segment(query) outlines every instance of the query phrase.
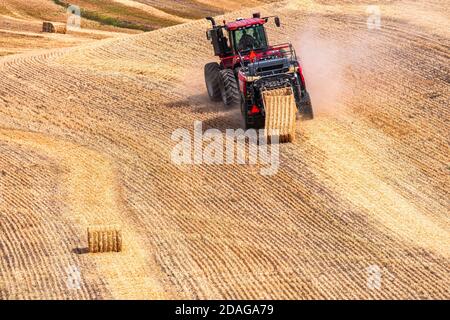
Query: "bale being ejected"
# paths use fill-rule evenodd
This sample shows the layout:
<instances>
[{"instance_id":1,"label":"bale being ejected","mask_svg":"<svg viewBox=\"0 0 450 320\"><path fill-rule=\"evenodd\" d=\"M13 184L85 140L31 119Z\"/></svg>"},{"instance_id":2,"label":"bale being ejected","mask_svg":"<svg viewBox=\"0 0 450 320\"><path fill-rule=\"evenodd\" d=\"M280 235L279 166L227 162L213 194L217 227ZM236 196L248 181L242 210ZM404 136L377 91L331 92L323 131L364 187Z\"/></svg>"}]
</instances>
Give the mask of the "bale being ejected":
<instances>
[{"instance_id":1,"label":"bale being ejected","mask_svg":"<svg viewBox=\"0 0 450 320\"><path fill-rule=\"evenodd\" d=\"M306 89L304 77L293 46L289 43L277 45L269 45L264 25L271 17L265 17L261 18L259 13L255 13L251 19L240 19L218 26L212 17L205 18L212 22L212 28L207 31L207 39L211 40L215 55L220 58L220 63L213 62L205 65L205 80L208 93L211 100L216 101L222 100L225 106L240 104L246 129L279 129L275 127L267 128L268 123L277 123L271 119L266 119L267 114L267 108L264 96L267 91L288 88L292 94L298 113L305 119L313 119L313 114L310 97ZM276 26L280 28L280 21L279 17L274 17ZM272 116L288 119L289 117L274 114ZM288 136L295 136L295 132L290 132ZM279 108L281 113L288 111ZM286 127L281 122L279 127Z\"/></svg>"}]
</instances>

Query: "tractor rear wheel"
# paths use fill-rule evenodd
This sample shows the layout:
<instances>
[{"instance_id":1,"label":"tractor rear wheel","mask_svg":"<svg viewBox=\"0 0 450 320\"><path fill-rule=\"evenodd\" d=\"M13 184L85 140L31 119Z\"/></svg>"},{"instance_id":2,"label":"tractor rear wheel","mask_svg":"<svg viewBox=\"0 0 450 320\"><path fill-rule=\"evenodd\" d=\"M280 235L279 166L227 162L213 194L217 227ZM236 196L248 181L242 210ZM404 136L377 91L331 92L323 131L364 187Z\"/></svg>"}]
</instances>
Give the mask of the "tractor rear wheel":
<instances>
[{"instance_id":1,"label":"tractor rear wheel","mask_svg":"<svg viewBox=\"0 0 450 320\"><path fill-rule=\"evenodd\" d=\"M219 72L220 76L220 89L222 100L225 106L233 106L239 104L241 98L238 85L233 70L229 69L224 69Z\"/></svg>"},{"instance_id":2,"label":"tractor rear wheel","mask_svg":"<svg viewBox=\"0 0 450 320\"><path fill-rule=\"evenodd\" d=\"M214 62L213 63L209 63L205 65L204 70L205 81L208 93L210 100L215 101L220 101L221 99L220 83L220 67L218 63Z\"/></svg>"},{"instance_id":3,"label":"tractor rear wheel","mask_svg":"<svg viewBox=\"0 0 450 320\"><path fill-rule=\"evenodd\" d=\"M308 92L306 92L301 104L300 113L303 119L307 120L311 120L314 118L312 106L310 97Z\"/></svg>"}]
</instances>

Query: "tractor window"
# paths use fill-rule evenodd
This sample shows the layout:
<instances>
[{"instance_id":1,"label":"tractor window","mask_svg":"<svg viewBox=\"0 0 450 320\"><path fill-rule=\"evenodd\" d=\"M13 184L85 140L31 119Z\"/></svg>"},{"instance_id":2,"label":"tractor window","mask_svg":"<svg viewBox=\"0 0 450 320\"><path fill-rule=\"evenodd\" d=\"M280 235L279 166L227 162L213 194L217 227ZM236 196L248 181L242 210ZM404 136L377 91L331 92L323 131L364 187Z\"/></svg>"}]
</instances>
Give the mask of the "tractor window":
<instances>
[{"instance_id":1,"label":"tractor window","mask_svg":"<svg viewBox=\"0 0 450 320\"><path fill-rule=\"evenodd\" d=\"M258 25L250 27L236 30L235 29L233 38L234 42L234 47L239 51L245 51L263 49L267 47L267 41L263 25Z\"/></svg>"}]
</instances>

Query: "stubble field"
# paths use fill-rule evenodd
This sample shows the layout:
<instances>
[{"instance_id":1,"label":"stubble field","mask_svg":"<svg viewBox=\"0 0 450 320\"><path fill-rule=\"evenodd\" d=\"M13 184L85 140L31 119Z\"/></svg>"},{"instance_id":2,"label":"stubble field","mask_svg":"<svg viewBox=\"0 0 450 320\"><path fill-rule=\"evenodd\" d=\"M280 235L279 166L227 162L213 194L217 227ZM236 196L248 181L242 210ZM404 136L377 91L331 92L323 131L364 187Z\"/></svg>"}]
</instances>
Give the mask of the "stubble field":
<instances>
[{"instance_id":1,"label":"stubble field","mask_svg":"<svg viewBox=\"0 0 450 320\"><path fill-rule=\"evenodd\" d=\"M257 165L174 165L170 156L174 144L170 135L178 128L192 129L195 120L203 121L204 128L241 129L240 112L208 101L203 81L203 64L214 59L205 35L206 21L195 21L141 34L107 39L69 48L0 57L0 286L0 299L209 298L227 299L410 298L450 298L449 143L449 3L433 0L427 6L411 1L378 1L382 14L381 30L368 30L366 4L359 1L287 1L258 7L263 15L280 15L283 28L268 27L271 43L293 41L300 56L316 115L313 121L296 121L296 143L280 145L280 169L275 176L262 176ZM125 250L120 253L86 254L88 225L117 224L122 226ZM76 267L82 281L79 291L66 285ZM226 15L228 20L249 15L256 10L245 9ZM371 283L374 271L380 273L381 285Z\"/></svg>"}]
</instances>

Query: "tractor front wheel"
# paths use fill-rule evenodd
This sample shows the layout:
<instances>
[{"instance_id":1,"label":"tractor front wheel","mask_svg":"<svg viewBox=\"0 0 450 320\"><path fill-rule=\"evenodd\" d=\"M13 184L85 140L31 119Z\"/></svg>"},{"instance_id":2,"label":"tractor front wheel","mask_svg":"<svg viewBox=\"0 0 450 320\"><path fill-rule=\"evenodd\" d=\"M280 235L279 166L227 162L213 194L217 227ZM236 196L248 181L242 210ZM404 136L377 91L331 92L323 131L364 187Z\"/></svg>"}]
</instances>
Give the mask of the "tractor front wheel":
<instances>
[{"instance_id":1,"label":"tractor front wheel","mask_svg":"<svg viewBox=\"0 0 450 320\"><path fill-rule=\"evenodd\" d=\"M252 116L249 115L249 110L250 112L249 106L245 103L243 99L241 99L241 112L243 117L244 123L243 123L245 131L246 130L253 129L257 130L262 129L264 129L265 125L265 119L262 115Z\"/></svg>"},{"instance_id":2,"label":"tractor front wheel","mask_svg":"<svg viewBox=\"0 0 450 320\"><path fill-rule=\"evenodd\" d=\"M205 81L208 93L210 100L215 101L220 101L221 99L220 80L220 67L218 63L214 62L213 63L209 63L205 65L204 71Z\"/></svg>"},{"instance_id":3,"label":"tractor front wheel","mask_svg":"<svg viewBox=\"0 0 450 320\"><path fill-rule=\"evenodd\" d=\"M224 69L219 72L220 76L220 81L219 81L222 100L225 106L234 106L239 104L241 98L240 95L238 84L235 77L233 70L229 69Z\"/></svg>"}]
</instances>

